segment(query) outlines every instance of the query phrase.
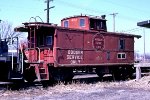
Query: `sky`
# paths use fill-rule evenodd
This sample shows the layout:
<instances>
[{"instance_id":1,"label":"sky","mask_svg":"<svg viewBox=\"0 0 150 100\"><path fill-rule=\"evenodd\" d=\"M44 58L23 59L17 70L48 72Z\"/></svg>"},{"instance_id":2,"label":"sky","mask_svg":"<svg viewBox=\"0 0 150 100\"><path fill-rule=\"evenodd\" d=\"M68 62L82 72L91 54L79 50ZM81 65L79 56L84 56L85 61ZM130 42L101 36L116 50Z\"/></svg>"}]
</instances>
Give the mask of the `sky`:
<instances>
[{"instance_id":1,"label":"sky","mask_svg":"<svg viewBox=\"0 0 150 100\"><path fill-rule=\"evenodd\" d=\"M135 39L135 51L142 54L144 50L143 51L144 45L144 40L143 38L144 33L143 29L137 26L137 22L145 21L146 20L150 20L150 13L149 8L150 0L53 0L53 2L50 2L50 6L55 6L55 8L51 9L50 12L50 22L53 23L60 25L61 19L71 16L83 14L89 15L100 16L106 14L108 32L109 31L113 31L113 18L112 13L118 13L115 18L115 30L118 32L123 32L133 34L141 35L142 37L141 39ZM46 11L43 10L46 9L46 5L45 0L1 0L0 5L0 18L1 20L10 22L13 26L14 27L19 26L23 23L25 22L34 21L35 20L30 20L31 17L35 17L38 16L42 19L37 18L38 21L42 21L46 22ZM144 29L145 31L145 39L146 43L145 47L146 53L150 53L150 41L148 40L150 36L150 29Z\"/></svg>"}]
</instances>

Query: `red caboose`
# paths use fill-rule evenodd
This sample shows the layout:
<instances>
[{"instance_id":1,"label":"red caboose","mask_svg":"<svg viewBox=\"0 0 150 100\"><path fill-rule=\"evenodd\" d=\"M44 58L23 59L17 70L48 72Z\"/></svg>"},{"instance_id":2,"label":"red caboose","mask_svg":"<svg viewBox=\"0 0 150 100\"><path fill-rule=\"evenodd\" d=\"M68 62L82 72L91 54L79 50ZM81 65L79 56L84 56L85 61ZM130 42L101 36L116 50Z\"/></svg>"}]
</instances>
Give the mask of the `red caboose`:
<instances>
[{"instance_id":1,"label":"red caboose","mask_svg":"<svg viewBox=\"0 0 150 100\"><path fill-rule=\"evenodd\" d=\"M28 55L24 55L25 59L24 65L24 69L25 75L24 73L25 80L30 81L34 81L36 76L39 81L52 80L50 79L61 80L69 80L73 78L73 69L84 69L87 71L91 70L97 73L101 78L104 74L109 73L113 74L116 79L121 77L125 78L131 76L133 68L134 60L134 37L139 38L142 36L121 33L107 32L106 21L105 16L100 17L96 17L86 16L81 15L77 16L65 18L61 21L61 26L46 23L34 22L24 23L24 27L16 28L16 31L28 32L28 47L24 48L24 52L28 52Z\"/></svg>"}]
</instances>

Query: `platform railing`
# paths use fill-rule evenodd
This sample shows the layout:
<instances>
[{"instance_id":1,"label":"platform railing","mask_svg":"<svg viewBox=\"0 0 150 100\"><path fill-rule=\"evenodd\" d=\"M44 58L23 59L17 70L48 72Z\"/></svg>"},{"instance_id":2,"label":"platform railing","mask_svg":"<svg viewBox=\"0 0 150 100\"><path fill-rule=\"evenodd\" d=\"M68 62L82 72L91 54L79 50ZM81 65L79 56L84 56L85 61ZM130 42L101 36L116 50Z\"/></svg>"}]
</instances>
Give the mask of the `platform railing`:
<instances>
[{"instance_id":1,"label":"platform railing","mask_svg":"<svg viewBox=\"0 0 150 100\"><path fill-rule=\"evenodd\" d=\"M28 51L28 54L29 54L28 60L30 60L30 57L31 55L30 55L31 52L30 52L30 50L36 50L34 52L37 52L37 58L39 58L37 59L37 64L39 62L39 63L41 62L41 59L40 58L41 58L41 55L40 55L40 48L39 47L36 47L36 48L26 48L25 51ZM29 61L28 62L29 62Z\"/></svg>"},{"instance_id":2,"label":"platform railing","mask_svg":"<svg viewBox=\"0 0 150 100\"><path fill-rule=\"evenodd\" d=\"M150 67L150 60L148 59L145 60L138 62L140 63L135 63L134 66L136 69L136 80L139 80L141 77L141 72L142 74L141 69L142 68Z\"/></svg>"},{"instance_id":3,"label":"platform railing","mask_svg":"<svg viewBox=\"0 0 150 100\"><path fill-rule=\"evenodd\" d=\"M11 49L12 50L9 50L8 49L8 53L10 51L11 56L10 54L11 58L11 67L13 71L14 67L14 58L15 54L13 53L16 53L17 59L17 64L19 61L19 41L18 37L12 37L4 39L9 43L7 45L12 48ZM16 45L15 50L13 50L12 49L14 49L14 42L16 39ZM9 53L7 54L9 55Z\"/></svg>"},{"instance_id":4,"label":"platform railing","mask_svg":"<svg viewBox=\"0 0 150 100\"><path fill-rule=\"evenodd\" d=\"M23 74L23 70L24 72L23 68L24 70L24 63L23 65L24 60L23 62L24 58L23 49L21 45L21 41L19 47L20 47L21 59L21 74ZM19 58L20 60L20 56L19 54Z\"/></svg>"},{"instance_id":5,"label":"platform railing","mask_svg":"<svg viewBox=\"0 0 150 100\"><path fill-rule=\"evenodd\" d=\"M48 50L49 62L50 60L50 53L51 49L48 47L42 47L38 49L42 50L40 51L45 50L47 49ZM44 52L45 51L43 51L43 52Z\"/></svg>"}]
</instances>

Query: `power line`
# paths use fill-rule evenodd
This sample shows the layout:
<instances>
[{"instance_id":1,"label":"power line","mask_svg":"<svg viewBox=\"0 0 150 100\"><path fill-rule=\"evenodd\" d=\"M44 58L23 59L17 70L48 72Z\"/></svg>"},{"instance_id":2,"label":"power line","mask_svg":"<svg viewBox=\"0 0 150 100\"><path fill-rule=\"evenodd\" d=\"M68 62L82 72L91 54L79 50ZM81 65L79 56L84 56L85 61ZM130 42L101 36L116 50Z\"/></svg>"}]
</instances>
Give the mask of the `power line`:
<instances>
[{"instance_id":1,"label":"power line","mask_svg":"<svg viewBox=\"0 0 150 100\"><path fill-rule=\"evenodd\" d=\"M67 2L63 0L58 0L59 2L57 3L61 3L62 6L62 4L67 6L68 7L75 8L76 9L80 9L91 12L97 13L101 13L103 16L104 14L107 15L106 12L107 11L101 11L94 9L86 7L81 6L76 4L70 3L72 2ZM109 14L109 13L108 12L108 14Z\"/></svg>"},{"instance_id":2,"label":"power line","mask_svg":"<svg viewBox=\"0 0 150 100\"><path fill-rule=\"evenodd\" d=\"M109 0L105 0L103 1L117 6L119 6L125 8L127 8L133 10L137 12L143 13L146 14L144 13L149 13L149 11L141 10L143 9L137 9L140 7L138 6L137 5L138 8L135 8L135 7L122 4L121 4L114 2L114 0L113 1ZM140 8L142 8L141 6Z\"/></svg>"},{"instance_id":3,"label":"power line","mask_svg":"<svg viewBox=\"0 0 150 100\"><path fill-rule=\"evenodd\" d=\"M61 3L61 7L63 5L67 5L65 6L77 9L81 9L89 12L95 13L99 13L97 14L101 13L101 15L107 15L105 16L110 15L110 12L102 11L99 10L94 8L95 9L87 7L86 8L80 5L74 4L70 2L67 1L67 2L63 0L57 0L57 3ZM119 19L123 19L133 21L131 22L135 21L134 22L138 20L142 20L134 16L134 18L130 16L124 15L120 13L119 15ZM127 6L124 6L124 9L126 7L127 8L131 8ZM106 1L106 2L111 3L111 0L110 2ZM114 5L116 4L114 3L113 3ZM119 6L121 6L120 4ZM133 10L132 8L131 10ZM137 11L138 11L138 10L137 9ZM139 13L138 12L138 14L139 14Z\"/></svg>"},{"instance_id":4,"label":"power line","mask_svg":"<svg viewBox=\"0 0 150 100\"><path fill-rule=\"evenodd\" d=\"M139 28L135 28L127 30L126 30L120 32L133 32L142 30L142 29L138 27Z\"/></svg>"}]
</instances>

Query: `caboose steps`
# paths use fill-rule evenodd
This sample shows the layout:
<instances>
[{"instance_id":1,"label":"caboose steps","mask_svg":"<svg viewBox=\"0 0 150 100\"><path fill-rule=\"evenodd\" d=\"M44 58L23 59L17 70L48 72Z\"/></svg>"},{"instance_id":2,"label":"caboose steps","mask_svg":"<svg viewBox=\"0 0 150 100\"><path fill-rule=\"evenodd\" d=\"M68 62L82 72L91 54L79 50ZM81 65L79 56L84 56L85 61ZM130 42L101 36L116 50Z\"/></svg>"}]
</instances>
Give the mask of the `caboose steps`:
<instances>
[{"instance_id":1,"label":"caboose steps","mask_svg":"<svg viewBox=\"0 0 150 100\"><path fill-rule=\"evenodd\" d=\"M46 69L48 67L45 67L43 63L40 63L37 67L37 73L38 71L37 76L39 81L48 80L49 80L49 74Z\"/></svg>"},{"instance_id":2,"label":"caboose steps","mask_svg":"<svg viewBox=\"0 0 150 100\"><path fill-rule=\"evenodd\" d=\"M45 68L39 68L39 73L45 73Z\"/></svg>"},{"instance_id":3,"label":"caboose steps","mask_svg":"<svg viewBox=\"0 0 150 100\"><path fill-rule=\"evenodd\" d=\"M46 69L44 68L39 68L40 79L43 80L47 80L48 74L47 72L46 74Z\"/></svg>"},{"instance_id":4,"label":"caboose steps","mask_svg":"<svg viewBox=\"0 0 150 100\"><path fill-rule=\"evenodd\" d=\"M20 78L11 78L11 80L22 80L24 78L22 77Z\"/></svg>"}]
</instances>

